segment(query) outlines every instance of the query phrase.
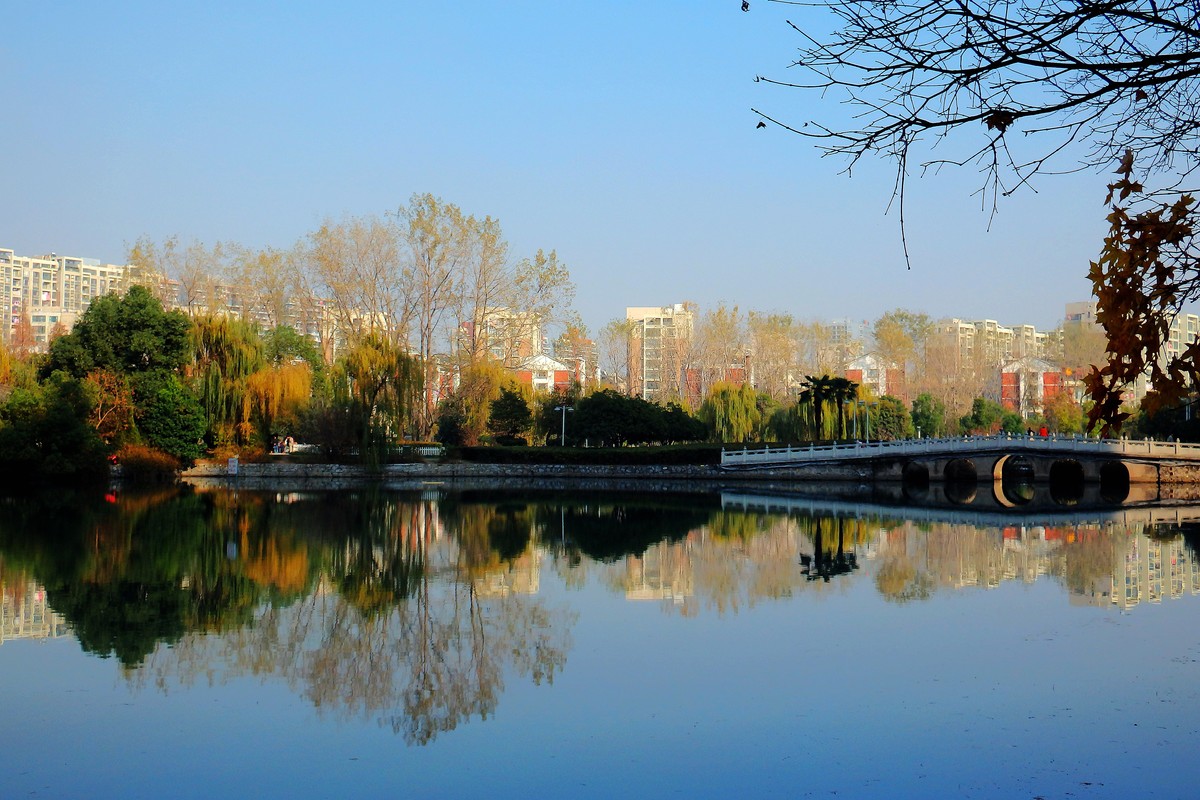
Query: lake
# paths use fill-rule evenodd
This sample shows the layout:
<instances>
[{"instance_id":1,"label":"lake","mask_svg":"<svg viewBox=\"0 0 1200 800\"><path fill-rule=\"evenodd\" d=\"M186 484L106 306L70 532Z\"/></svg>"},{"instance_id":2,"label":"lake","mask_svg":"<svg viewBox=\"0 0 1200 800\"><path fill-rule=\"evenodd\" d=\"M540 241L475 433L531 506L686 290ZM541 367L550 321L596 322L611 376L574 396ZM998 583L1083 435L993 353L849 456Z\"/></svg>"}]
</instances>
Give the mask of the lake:
<instances>
[{"instance_id":1,"label":"lake","mask_svg":"<svg viewBox=\"0 0 1200 800\"><path fill-rule=\"evenodd\" d=\"M1067 508L1026 515L984 514L739 492L640 494L447 490L277 493L185 488L94 495L65 493L0 500L0 709L0 797L70 798L528 797L1194 797L1200 789L1200 577L1194 507Z\"/></svg>"}]
</instances>

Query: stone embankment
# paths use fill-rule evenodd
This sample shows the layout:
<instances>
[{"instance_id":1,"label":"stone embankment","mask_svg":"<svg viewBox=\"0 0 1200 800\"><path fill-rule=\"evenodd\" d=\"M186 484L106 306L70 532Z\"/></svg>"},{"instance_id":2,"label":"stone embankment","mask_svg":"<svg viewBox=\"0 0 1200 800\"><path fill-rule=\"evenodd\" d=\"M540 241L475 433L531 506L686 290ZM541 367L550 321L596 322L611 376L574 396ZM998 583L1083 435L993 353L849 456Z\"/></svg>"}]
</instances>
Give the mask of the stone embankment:
<instances>
[{"instance_id":1,"label":"stone embankment","mask_svg":"<svg viewBox=\"0 0 1200 800\"><path fill-rule=\"evenodd\" d=\"M358 465L305 464L274 461L259 463L202 463L184 472L182 480L197 486L221 485L247 489L286 490L351 488L371 484L400 489L418 489L442 485L449 487L568 489L627 489L641 491L680 491L752 484L762 487L799 480L846 481L870 480L870 471L838 465L739 472L724 471L715 466L531 465L461 463L392 464L373 471Z\"/></svg>"}]
</instances>

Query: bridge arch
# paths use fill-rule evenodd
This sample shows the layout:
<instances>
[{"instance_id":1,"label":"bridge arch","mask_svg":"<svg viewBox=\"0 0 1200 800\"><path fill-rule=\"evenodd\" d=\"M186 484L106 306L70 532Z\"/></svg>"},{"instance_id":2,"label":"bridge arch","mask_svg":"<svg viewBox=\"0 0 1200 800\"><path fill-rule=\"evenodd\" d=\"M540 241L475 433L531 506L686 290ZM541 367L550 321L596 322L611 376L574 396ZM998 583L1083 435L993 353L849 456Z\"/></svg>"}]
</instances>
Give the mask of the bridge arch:
<instances>
[{"instance_id":1,"label":"bridge arch","mask_svg":"<svg viewBox=\"0 0 1200 800\"><path fill-rule=\"evenodd\" d=\"M954 458L947 461L943 469L943 478L946 482L967 483L975 483L978 479L978 471L973 460L968 458Z\"/></svg>"},{"instance_id":2,"label":"bridge arch","mask_svg":"<svg viewBox=\"0 0 1200 800\"><path fill-rule=\"evenodd\" d=\"M927 486L930 482L930 470L926 463L915 461L909 461L903 464L901 473L902 479L906 485L921 486Z\"/></svg>"},{"instance_id":3,"label":"bridge arch","mask_svg":"<svg viewBox=\"0 0 1200 800\"><path fill-rule=\"evenodd\" d=\"M1110 461L1101 465L1099 471L1099 485L1101 498L1107 502L1119 503L1124 501L1128 498L1130 489L1130 472L1127 465L1119 461Z\"/></svg>"},{"instance_id":4,"label":"bridge arch","mask_svg":"<svg viewBox=\"0 0 1200 800\"><path fill-rule=\"evenodd\" d=\"M993 483L993 497L998 504L1005 507L1014 507L1027 504L1034 498L1034 483L1037 477L1036 465L1032 459L1020 454L1006 454L997 459L993 465L992 473Z\"/></svg>"},{"instance_id":5,"label":"bridge arch","mask_svg":"<svg viewBox=\"0 0 1200 800\"><path fill-rule=\"evenodd\" d=\"M1079 461L1072 459L1061 459L1051 462L1048 473L1048 480L1051 496L1054 501L1062 505L1076 505L1083 498L1086 479L1084 467Z\"/></svg>"}]
</instances>

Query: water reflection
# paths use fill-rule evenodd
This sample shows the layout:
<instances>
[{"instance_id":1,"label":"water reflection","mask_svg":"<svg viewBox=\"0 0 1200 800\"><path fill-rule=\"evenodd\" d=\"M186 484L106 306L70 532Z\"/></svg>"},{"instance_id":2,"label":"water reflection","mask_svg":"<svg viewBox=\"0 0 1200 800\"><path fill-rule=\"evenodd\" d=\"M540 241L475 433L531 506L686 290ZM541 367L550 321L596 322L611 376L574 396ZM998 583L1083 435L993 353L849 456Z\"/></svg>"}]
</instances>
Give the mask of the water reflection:
<instances>
[{"instance_id":1,"label":"water reflection","mask_svg":"<svg viewBox=\"0 0 1200 800\"><path fill-rule=\"evenodd\" d=\"M593 583L633 601L655 603L671 614L731 613L805 592L837 592L865 580L889 603L925 601L939 592L996 587L1007 581L1057 581L1072 602L1121 610L1200 592L1200 568L1195 549L1200 509L1184 507L1038 516L952 515L946 511L742 495L511 494L486 492L393 493L377 490L299 494L171 489L152 494L0 501L0 580L4 602L0 638L60 635L68 625L84 650L118 660L132 685L159 688L250 676L278 678L326 716L375 718L414 744L423 744L471 719L492 716L508 681L550 682L567 664L577 612L542 595L543 571L549 569L569 590Z\"/></svg>"}]
</instances>

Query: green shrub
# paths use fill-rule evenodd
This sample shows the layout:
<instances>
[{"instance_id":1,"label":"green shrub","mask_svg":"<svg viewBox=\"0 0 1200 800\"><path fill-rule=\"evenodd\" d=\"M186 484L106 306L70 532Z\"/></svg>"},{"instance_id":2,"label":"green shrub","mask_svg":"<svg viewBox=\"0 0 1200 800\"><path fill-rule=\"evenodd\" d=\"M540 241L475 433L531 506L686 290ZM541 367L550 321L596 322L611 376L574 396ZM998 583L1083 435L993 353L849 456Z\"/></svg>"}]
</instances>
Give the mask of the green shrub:
<instances>
[{"instance_id":1,"label":"green shrub","mask_svg":"<svg viewBox=\"0 0 1200 800\"><path fill-rule=\"evenodd\" d=\"M464 461L478 463L600 465L712 465L720 463L721 445L705 444L668 446L592 448L518 447L465 447L454 450L452 454Z\"/></svg>"}]
</instances>

